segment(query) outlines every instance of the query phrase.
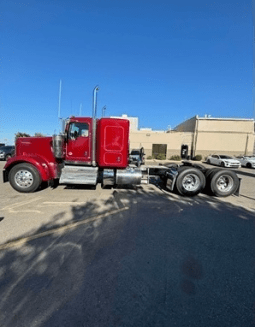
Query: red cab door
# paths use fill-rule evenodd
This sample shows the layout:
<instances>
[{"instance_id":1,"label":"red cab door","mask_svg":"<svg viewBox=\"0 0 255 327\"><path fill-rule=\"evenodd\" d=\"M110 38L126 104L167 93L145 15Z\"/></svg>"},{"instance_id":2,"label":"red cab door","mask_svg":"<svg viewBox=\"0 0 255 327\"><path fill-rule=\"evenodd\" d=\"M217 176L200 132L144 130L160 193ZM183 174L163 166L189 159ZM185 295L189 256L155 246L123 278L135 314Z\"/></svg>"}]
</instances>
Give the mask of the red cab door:
<instances>
[{"instance_id":1,"label":"red cab door","mask_svg":"<svg viewBox=\"0 0 255 327\"><path fill-rule=\"evenodd\" d=\"M91 165L91 146L92 124L92 119L90 118L84 119L86 118L82 118L77 121L70 121L69 125L67 137L68 137L66 147L66 161L86 163Z\"/></svg>"}]
</instances>

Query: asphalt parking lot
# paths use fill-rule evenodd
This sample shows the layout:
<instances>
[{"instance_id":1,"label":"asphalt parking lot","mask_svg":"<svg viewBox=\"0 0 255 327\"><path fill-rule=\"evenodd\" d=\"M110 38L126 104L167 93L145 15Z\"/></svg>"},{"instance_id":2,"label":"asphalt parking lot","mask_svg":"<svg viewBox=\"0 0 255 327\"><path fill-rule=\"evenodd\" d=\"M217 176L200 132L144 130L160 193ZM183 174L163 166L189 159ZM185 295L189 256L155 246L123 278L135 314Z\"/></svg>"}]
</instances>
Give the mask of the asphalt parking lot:
<instances>
[{"instance_id":1,"label":"asphalt parking lot","mask_svg":"<svg viewBox=\"0 0 255 327\"><path fill-rule=\"evenodd\" d=\"M124 197L125 190L122 189L121 194L122 199L120 199L120 190L116 190L102 189L100 185L97 185L96 190L90 187L77 187L60 185L55 189L49 187L35 193L27 194L19 193L12 189L9 183L3 183L1 174L0 185L0 220L1 224L0 237L0 244L16 239L32 235L39 230L41 231L61 226L78 219L77 216L79 210L82 206L82 215L84 214L91 218L101 214L105 214L114 210L123 210L123 204L127 203L126 195ZM242 179L240 193L239 197L233 196L216 200L229 203L255 213L255 169L239 168L241 169L235 170ZM149 189L158 194L162 194L162 190L160 190L154 185L143 185L137 188L142 190L146 193ZM169 196L180 198L180 202L188 199L169 193ZM162 163L162 161L148 161L147 164L157 164ZM0 171L2 171L5 161L0 161ZM214 166L203 164L210 168ZM203 194L197 197L203 198ZM132 191L127 189L127 193Z\"/></svg>"},{"instance_id":2,"label":"asphalt parking lot","mask_svg":"<svg viewBox=\"0 0 255 327\"><path fill-rule=\"evenodd\" d=\"M144 185L135 188L101 189L100 185L95 190L84 187L73 187L59 186L55 189L47 188L32 194L22 194L13 190L8 183L0 183L0 293L0 325L8 327L23 326L159 326L255 326L255 297L254 268L255 250L254 244L255 230L255 203L254 186L255 170L243 168L237 171L243 182L239 197L234 196L219 199L202 194L192 198L181 197L161 189L156 184ZM1 170L5 162L0 162Z\"/></svg>"}]
</instances>

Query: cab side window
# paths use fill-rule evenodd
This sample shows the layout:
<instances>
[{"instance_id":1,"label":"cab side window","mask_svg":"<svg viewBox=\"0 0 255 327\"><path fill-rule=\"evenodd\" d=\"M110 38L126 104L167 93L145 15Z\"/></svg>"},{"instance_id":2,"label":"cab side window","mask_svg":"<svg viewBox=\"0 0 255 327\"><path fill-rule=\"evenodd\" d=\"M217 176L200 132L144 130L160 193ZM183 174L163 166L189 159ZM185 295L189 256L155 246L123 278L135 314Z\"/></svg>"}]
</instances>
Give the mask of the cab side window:
<instances>
[{"instance_id":1,"label":"cab side window","mask_svg":"<svg viewBox=\"0 0 255 327\"><path fill-rule=\"evenodd\" d=\"M76 138L81 136L82 137L88 137L89 135L89 125L87 123L83 123L75 122L76 123L71 123L69 128L68 137L70 139L76 139Z\"/></svg>"}]
</instances>

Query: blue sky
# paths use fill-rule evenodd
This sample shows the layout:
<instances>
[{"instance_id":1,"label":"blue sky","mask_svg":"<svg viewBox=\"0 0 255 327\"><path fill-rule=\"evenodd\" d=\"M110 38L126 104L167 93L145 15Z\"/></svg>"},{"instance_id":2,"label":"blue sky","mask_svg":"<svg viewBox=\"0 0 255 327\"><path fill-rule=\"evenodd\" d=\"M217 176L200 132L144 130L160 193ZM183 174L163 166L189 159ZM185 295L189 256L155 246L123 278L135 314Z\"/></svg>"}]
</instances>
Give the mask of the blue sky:
<instances>
[{"instance_id":1,"label":"blue sky","mask_svg":"<svg viewBox=\"0 0 255 327\"><path fill-rule=\"evenodd\" d=\"M139 117L139 127L151 127L155 129L166 129L169 125L173 127L192 116L209 114L216 117L233 117L254 118L253 93L253 34L252 1L215 0L183 0L179 1L163 0L43 0L1 0L0 98L0 142L12 143L16 132L53 134L58 128L58 103L59 81L62 80L61 116L79 115L81 102L83 116L90 116L92 108L92 91L95 85L99 85L98 102L98 112L100 116L103 105L107 105L106 116L126 114Z\"/></svg>"}]
</instances>

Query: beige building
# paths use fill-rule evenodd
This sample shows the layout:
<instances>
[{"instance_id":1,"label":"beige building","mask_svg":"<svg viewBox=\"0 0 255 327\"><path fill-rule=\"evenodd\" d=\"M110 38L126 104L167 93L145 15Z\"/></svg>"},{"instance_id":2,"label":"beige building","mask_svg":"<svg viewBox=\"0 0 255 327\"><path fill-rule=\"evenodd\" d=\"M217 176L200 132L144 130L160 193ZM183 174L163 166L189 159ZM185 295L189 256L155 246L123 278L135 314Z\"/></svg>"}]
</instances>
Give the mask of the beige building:
<instances>
[{"instance_id":1,"label":"beige building","mask_svg":"<svg viewBox=\"0 0 255 327\"><path fill-rule=\"evenodd\" d=\"M159 152L165 154L168 160L173 155L180 155L182 145L187 145L189 149L188 154L192 156L200 154L204 157L210 154L217 153L235 155L252 155L254 152L254 119L217 118L209 117L208 116L202 117L195 116L179 125L173 131L154 131L149 129L139 130L131 130L130 135L130 149L144 147L146 156L157 155Z\"/></svg>"},{"instance_id":2,"label":"beige building","mask_svg":"<svg viewBox=\"0 0 255 327\"><path fill-rule=\"evenodd\" d=\"M181 145L184 144L191 146L193 137L193 133L187 132L179 132L173 131L169 132L159 131L147 131L141 130L143 131L130 131L130 149L133 149L143 147L145 151L146 157L154 155L161 153L166 155L166 158L170 158L173 155L180 155Z\"/></svg>"},{"instance_id":3,"label":"beige building","mask_svg":"<svg viewBox=\"0 0 255 327\"><path fill-rule=\"evenodd\" d=\"M110 118L126 119L129 120L130 124L130 130L133 131L137 131L138 129L138 117L130 117L125 114L123 114L123 115L119 117L120 116L110 116Z\"/></svg>"},{"instance_id":4,"label":"beige building","mask_svg":"<svg viewBox=\"0 0 255 327\"><path fill-rule=\"evenodd\" d=\"M198 154L206 155L215 153L235 155L252 155L254 146L254 119L228 118L201 117L196 116L179 125L176 127L176 131L189 132L193 133L192 147L193 155Z\"/></svg>"}]
</instances>

